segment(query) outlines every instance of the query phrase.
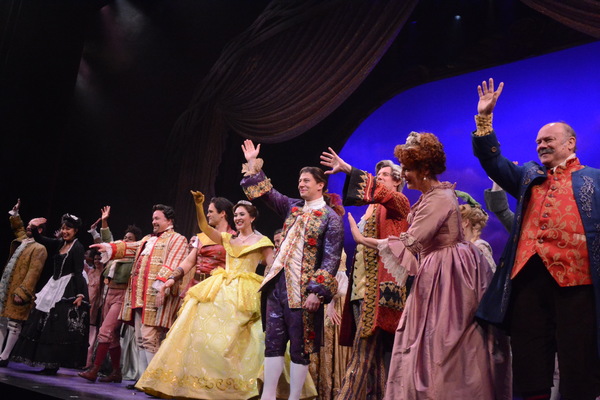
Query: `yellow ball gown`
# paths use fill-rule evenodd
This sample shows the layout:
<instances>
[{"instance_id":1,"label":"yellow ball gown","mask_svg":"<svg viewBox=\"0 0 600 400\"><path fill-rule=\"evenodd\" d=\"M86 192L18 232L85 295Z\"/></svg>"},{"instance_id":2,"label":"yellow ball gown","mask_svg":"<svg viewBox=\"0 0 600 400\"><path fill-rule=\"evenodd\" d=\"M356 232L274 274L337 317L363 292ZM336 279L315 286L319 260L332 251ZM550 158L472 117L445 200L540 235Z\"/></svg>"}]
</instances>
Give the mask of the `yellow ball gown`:
<instances>
[{"instance_id":1,"label":"yellow ball gown","mask_svg":"<svg viewBox=\"0 0 600 400\"><path fill-rule=\"evenodd\" d=\"M260 295L258 291L263 277L254 273L262 257L262 248L274 246L265 235L257 242L248 246L232 246L230 242L232 234L222 233L223 245L227 253L225 269L219 268L213 270L211 277L201 282L189 290L177 318L150 364L136 385L150 395L167 398L220 399L248 399L258 396L257 378L261 372L264 356L264 334L260 320Z\"/></svg>"}]
</instances>

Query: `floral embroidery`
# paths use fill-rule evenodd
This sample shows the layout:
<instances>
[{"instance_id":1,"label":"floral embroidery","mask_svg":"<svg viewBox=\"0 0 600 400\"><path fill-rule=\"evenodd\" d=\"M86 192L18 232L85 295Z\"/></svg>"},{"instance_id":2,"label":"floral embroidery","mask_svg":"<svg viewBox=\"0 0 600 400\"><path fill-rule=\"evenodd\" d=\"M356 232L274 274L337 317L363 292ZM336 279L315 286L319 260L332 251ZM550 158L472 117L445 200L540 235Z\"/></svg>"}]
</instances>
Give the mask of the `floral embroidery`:
<instances>
[{"instance_id":1,"label":"floral embroidery","mask_svg":"<svg viewBox=\"0 0 600 400\"><path fill-rule=\"evenodd\" d=\"M319 217L323 216L323 212L318 210L316 210L312 213L316 216Z\"/></svg>"},{"instance_id":2,"label":"floral embroidery","mask_svg":"<svg viewBox=\"0 0 600 400\"><path fill-rule=\"evenodd\" d=\"M311 246L316 246L317 244L317 240L314 238L310 238L307 240L307 244Z\"/></svg>"},{"instance_id":3,"label":"floral embroidery","mask_svg":"<svg viewBox=\"0 0 600 400\"><path fill-rule=\"evenodd\" d=\"M313 281L323 286L326 290L326 291L330 292L333 297L337 292L337 281L334 276L330 274L327 270L321 269L318 269L313 276Z\"/></svg>"},{"instance_id":4,"label":"floral embroidery","mask_svg":"<svg viewBox=\"0 0 600 400\"><path fill-rule=\"evenodd\" d=\"M307 334L307 339L310 340L314 340L316 336L315 332L313 331L309 331Z\"/></svg>"},{"instance_id":5,"label":"floral embroidery","mask_svg":"<svg viewBox=\"0 0 600 400\"><path fill-rule=\"evenodd\" d=\"M579 193L582 206L582 211L584 211L587 217L591 219L592 205L592 199L594 191L594 183L592 178L588 176L583 176L584 183L580 189L580 193Z\"/></svg>"},{"instance_id":6,"label":"floral embroidery","mask_svg":"<svg viewBox=\"0 0 600 400\"><path fill-rule=\"evenodd\" d=\"M251 200L258 198L272 190L273 187L269 178L264 180L254 185L242 188L247 197Z\"/></svg>"},{"instance_id":7,"label":"floral embroidery","mask_svg":"<svg viewBox=\"0 0 600 400\"><path fill-rule=\"evenodd\" d=\"M294 206L293 208L292 206L291 212L294 213L298 212L299 208Z\"/></svg>"},{"instance_id":8,"label":"floral embroidery","mask_svg":"<svg viewBox=\"0 0 600 400\"><path fill-rule=\"evenodd\" d=\"M229 378L225 379L206 376L185 375L181 377L174 377L172 371L160 367L155 369L148 369L146 373L150 379L161 382L170 384L175 387L214 391L222 396L222 392L236 392L240 391L247 392L256 387L256 379L249 379Z\"/></svg>"}]
</instances>

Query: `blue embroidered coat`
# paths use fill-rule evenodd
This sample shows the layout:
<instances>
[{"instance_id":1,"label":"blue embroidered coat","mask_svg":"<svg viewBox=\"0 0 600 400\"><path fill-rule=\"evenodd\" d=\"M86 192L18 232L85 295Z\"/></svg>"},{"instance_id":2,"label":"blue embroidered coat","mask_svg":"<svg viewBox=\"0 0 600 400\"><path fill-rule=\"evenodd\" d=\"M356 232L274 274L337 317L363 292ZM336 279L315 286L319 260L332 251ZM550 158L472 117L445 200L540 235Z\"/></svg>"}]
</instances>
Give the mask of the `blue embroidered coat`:
<instances>
[{"instance_id":1,"label":"blue embroidered coat","mask_svg":"<svg viewBox=\"0 0 600 400\"><path fill-rule=\"evenodd\" d=\"M533 186L540 184L547 179L546 167L533 161L517 166L501 154L500 145L494 132L484 137L472 134L473 152L490 178L496 182L508 193L518 200L514 221L509 239L503 252L491 283L481 301L476 317L492 323L503 325L509 304L511 291L511 273L515 258L525 210L530 197ZM600 170L588 166L572 174L572 187L579 213L584 227L588 249L591 273L595 294L598 348L600 349Z\"/></svg>"}]
</instances>

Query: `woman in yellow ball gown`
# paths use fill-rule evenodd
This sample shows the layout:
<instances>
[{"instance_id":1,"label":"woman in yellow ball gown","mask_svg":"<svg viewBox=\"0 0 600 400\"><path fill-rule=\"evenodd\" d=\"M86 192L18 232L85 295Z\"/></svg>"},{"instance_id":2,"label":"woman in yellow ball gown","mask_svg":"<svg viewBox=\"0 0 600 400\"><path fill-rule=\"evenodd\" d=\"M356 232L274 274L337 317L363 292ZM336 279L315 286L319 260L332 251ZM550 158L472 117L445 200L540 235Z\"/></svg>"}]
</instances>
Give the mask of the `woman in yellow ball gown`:
<instances>
[{"instance_id":1,"label":"woman in yellow ball gown","mask_svg":"<svg viewBox=\"0 0 600 400\"><path fill-rule=\"evenodd\" d=\"M196 206L199 228L216 243L222 244L227 253L225 268L214 269L211 276L189 290L176 320L152 361L135 386L150 395L167 398L220 399L249 399L259 395L257 383L264 357L264 336L260 320L260 295L258 291L263 278L254 272L259 263L270 265L273 257L273 245L270 239L254 230L253 224L258 214L256 209L249 201L241 201L233 207L236 234L220 233L208 225L203 209L204 197L201 192L192 192ZM179 267L160 289L162 294L178 280L186 271Z\"/></svg>"}]
</instances>

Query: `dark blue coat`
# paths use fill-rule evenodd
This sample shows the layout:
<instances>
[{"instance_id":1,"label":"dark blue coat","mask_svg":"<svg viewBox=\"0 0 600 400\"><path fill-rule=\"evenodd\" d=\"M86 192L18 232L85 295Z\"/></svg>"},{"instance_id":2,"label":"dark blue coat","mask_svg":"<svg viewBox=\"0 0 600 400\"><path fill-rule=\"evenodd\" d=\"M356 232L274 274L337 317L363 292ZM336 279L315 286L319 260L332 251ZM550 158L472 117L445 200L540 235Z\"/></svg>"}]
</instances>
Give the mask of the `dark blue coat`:
<instances>
[{"instance_id":1,"label":"dark blue coat","mask_svg":"<svg viewBox=\"0 0 600 400\"><path fill-rule=\"evenodd\" d=\"M476 314L477 318L498 325L504 324L511 293L511 275L522 225L522 219L534 185L539 185L547 179L546 167L535 162L528 162L522 165L516 165L501 154L500 145L494 132L486 136L476 136L472 134L473 151L488 176L497 183L508 193L518 200L515 218L510 236L502 255L491 283L483 297ZM572 182L573 192L586 235L592 280L594 287L596 305L595 309L598 329L597 338L600 352L600 170L588 166L572 174Z\"/></svg>"}]
</instances>

